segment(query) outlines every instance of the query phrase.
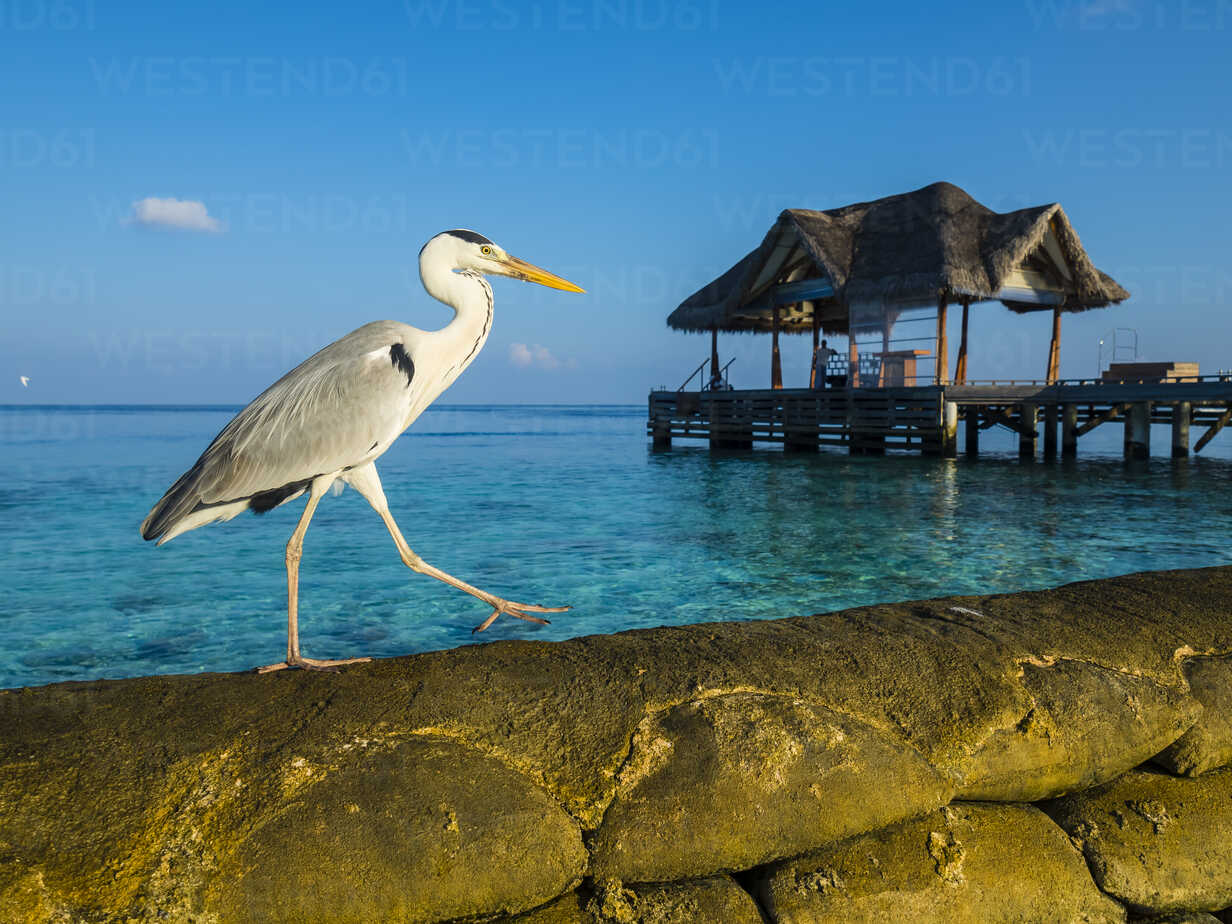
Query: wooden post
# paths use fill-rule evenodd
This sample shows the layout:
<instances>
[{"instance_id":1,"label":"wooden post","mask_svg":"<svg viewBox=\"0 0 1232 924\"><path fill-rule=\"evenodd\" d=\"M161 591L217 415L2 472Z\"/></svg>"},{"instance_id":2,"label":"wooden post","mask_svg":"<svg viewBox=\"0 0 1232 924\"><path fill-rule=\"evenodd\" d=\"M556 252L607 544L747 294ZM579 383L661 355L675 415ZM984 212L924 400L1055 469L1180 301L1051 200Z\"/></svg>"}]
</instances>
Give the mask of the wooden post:
<instances>
[{"instance_id":1,"label":"wooden post","mask_svg":"<svg viewBox=\"0 0 1232 924\"><path fill-rule=\"evenodd\" d=\"M780 307L776 304L773 309L772 332L771 389L782 389L782 378L779 342L780 320Z\"/></svg>"},{"instance_id":2,"label":"wooden post","mask_svg":"<svg viewBox=\"0 0 1232 924\"><path fill-rule=\"evenodd\" d=\"M819 448L820 401L826 400L820 396L809 395L804 397L786 397L779 403L779 409L782 416L782 426L784 441L784 451L789 453L800 452L817 452Z\"/></svg>"},{"instance_id":3,"label":"wooden post","mask_svg":"<svg viewBox=\"0 0 1232 924\"><path fill-rule=\"evenodd\" d=\"M711 361L710 380L713 381L715 376L719 370L719 358L717 344L717 335L718 333L717 326L712 329L711 356Z\"/></svg>"},{"instance_id":4,"label":"wooden post","mask_svg":"<svg viewBox=\"0 0 1232 924\"><path fill-rule=\"evenodd\" d=\"M858 346L855 339L854 332L849 332L849 356L848 379L848 387L851 388L859 387L859 361Z\"/></svg>"},{"instance_id":5,"label":"wooden post","mask_svg":"<svg viewBox=\"0 0 1232 924\"><path fill-rule=\"evenodd\" d=\"M652 451L663 451L670 450L672 445L670 424L671 420L670 414L665 414L658 412L652 395L649 405L649 412L652 429Z\"/></svg>"},{"instance_id":6,"label":"wooden post","mask_svg":"<svg viewBox=\"0 0 1232 924\"><path fill-rule=\"evenodd\" d=\"M1057 437L1058 405L1050 404L1045 407L1044 422L1044 458L1050 460L1055 459L1057 455Z\"/></svg>"},{"instance_id":7,"label":"wooden post","mask_svg":"<svg viewBox=\"0 0 1232 924\"><path fill-rule=\"evenodd\" d=\"M957 450L958 405L952 401L946 401L943 397L942 408L942 440L941 453L944 458L957 458Z\"/></svg>"},{"instance_id":8,"label":"wooden post","mask_svg":"<svg viewBox=\"0 0 1232 924\"><path fill-rule=\"evenodd\" d=\"M810 380L810 388L824 387L825 382L817 382L817 360L819 348L820 322L820 317L815 304L812 319L812 346ZM822 376L824 377L825 371L823 367Z\"/></svg>"},{"instance_id":9,"label":"wooden post","mask_svg":"<svg viewBox=\"0 0 1232 924\"><path fill-rule=\"evenodd\" d=\"M948 352L946 328L946 324L948 301L948 295L943 293L939 298L937 313L937 348L935 382L939 385L948 383Z\"/></svg>"},{"instance_id":10,"label":"wooden post","mask_svg":"<svg viewBox=\"0 0 1232 924\"><path fill-rule=\"evenodd\" d=\"M670 425L666 422L662 422L657 419L653 422L652 445L652 451L658 452L672 449L672 441L670 433Z\"/></svg>"},{"instance_id":11,"label":"wooden post","mask_svg":"<svg viewBox=\"0 0 1232 924\"><path fill-rule=\"evenodd\" d=\"M1147 459L1150 455L1150 424L1151 402L1136 402L1132 407L1128 419L1130 432L1126 458L1141 459Z\"/></svg>"},{"instance_id":12,"label":"wooden post","mask_svg":"<svg viewBox=\"0 0 1232 924\"><path fill-rule=\"evenodd\" d=\"M1046 380L1048 384L1055 384L1059 377L1059 348L1061 328L1061 309L1059 305L1053 309L1053 322Z\"/></svg>"},{"instance_id":13,"label":"wooden post","mask_svg":"<svg viewBox=\"0 0 1232 924\"><path fill-rule=\"evenodd\" d=\"M965 450L968 457L973 458L978 457L979 447L979 435L980 413L978 405L967 405L965 415Z\"/></svg>"},{"instance_id":14,"label":"wooden post","mask_svg":"<svg viewBox=\"0 0 1232 924\"><path fill-rule=\"evenodd\" d=\"M968 327L969 304L970 300L965 297L962 301L961 337L954 379L954 384L961 385L966 385L967 371Z\"/></svg>"},{"instance_id":15,"label":"wooden post","mask_svg":"<svg viewBox=\"0 0 1232 924\"><path fill-rule=\"evenodd\" d=\"M720 392L711 394L709 401L710 435L710 449L752 449L752 437L747 403L738 397L738 393L728 392Z\"/></svg>"},{"instance_id":16,"label":"wooden post","mask_svg":"<svg viewBox=\"0 0 1232 924\"><path fill-rule=\"evenodd\" d=\"M1171 454L1173 458L1186 458L1189 454L1189 434L1191 415L1191 402L1178 402L1172 405L1172 447Z\"/></svg>"},{"instance_id":17,"label":"wooden post","mask_svg":"<svg viewBox=\"0 0 1232 924\"><path fill-rule=\"evenodd\" d=\"M1075 458L1077 454L1077 405L1067 402L1062 408L1062 444L1061 448L1062 458Z\"/></svg>"},{"instance_id":18,"label":"wooden post","mask_svg":"<svg viewBox=\"0 0 1232 924\"><path fill-rule=\"evenodd\" d=\"M1030 403L1025 403L1021 406L1020 423L1023 429L1019 436L1019 459L1034 459L1037 447L1038 409L1037 405Z\"/></svg>"},{"instance_id":19,"label":"wooden post","mask_svg":"<svg viewBox=\"0 0 1232 924\"><path fill-rule=\"evenodd\" d=\"M885 387L887 383L886 381L887 363L887 355L890 351L890 324L887 316L883 316L882 335L882 351L879 363L877 387ZM904 382L903 384L915 384L914 380L913 382L909 383Z\"/></svg>"}]
</instances>

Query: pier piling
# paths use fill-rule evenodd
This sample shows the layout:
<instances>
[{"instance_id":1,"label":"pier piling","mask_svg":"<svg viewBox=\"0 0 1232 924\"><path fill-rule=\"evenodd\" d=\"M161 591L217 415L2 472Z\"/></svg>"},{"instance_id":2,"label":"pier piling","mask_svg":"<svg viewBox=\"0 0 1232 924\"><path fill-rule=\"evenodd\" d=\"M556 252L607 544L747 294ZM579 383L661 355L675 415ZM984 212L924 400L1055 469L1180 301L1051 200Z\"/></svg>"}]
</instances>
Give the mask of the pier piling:
<instances>
[{"instance_id":1,"label":"pier piling","mask_svg":"<svg viewBox=\"0 0 1232 924\"><path fill-rule=\"evenodd\" d=\"M946 458L956 458L957 450L958 405L951 401L944 401L942 412L942 428L941 455Z\"/></svg>"},{"instance_id":2,"label":"pier piling","mask_svg":"<svg viewBox=\"0 0 1232 924\"><path fill-rule=\"evenodd\" d=\"M1019 443L1019 458L1024 459L1033 459L1036 453L1038 434L1038 406L1033 403L1024 403L1021 405Z\"/></svg>"},{"instance_id":3,"label":"pier piling","mask_svg":"<svg viewBox=\"0 0 1232 924\"><path fill-rule=\"evenodd\" d=\"M1190 402L1179 402L1172 405L1172 441L1171 454L1173 458L1186 458L1189 454L1189 432L1192 409Z\"/></svg>"},{"instance_id":4,"label":"pier piling","mask_svg":"<svg viewBox=\"0 0 1232 924\"><path fill-rule=\"evenodd\" d=\"M1057 435L1058 407L1054 404L1050 404L1045 407L1044 420L1044 459L1053 460L1057 455Z\"/></svg>"},{"instance_id":5,"label":"pier piling","mask_svg":"<svg viewBox=\"0 0 1232 924\"><path fill-rule=\"evenodd\" d=\"M1061 448L1062 458L1074 458L1077 454L1077 443L1078 409L1075 403L1065 403L1062 409L1062 444Z\"/></svg>"},{"instance_id":6,"label":"pier piling","mask_svg":"<svg viewBox=\"0 0 1232 924\"><path fill-rule=\"evenodd\" d=\"M970 458L978 458L979 450L980 410L978 406L970 405L965 409L965 447L966 455Z\"/></svg>"},{"instance_id":7,"label":"pier piling","mask_svg":"<svg viewBox=\"0 0 1232 924\"><path fill-rule=\"evenodd\" d=\"M1150 402L1134 402L1127 418L1127 435L1126 458L1139 459L1147 459L1150 455L1150 422L1151 406Z\"/></svg>"}]
</instances>

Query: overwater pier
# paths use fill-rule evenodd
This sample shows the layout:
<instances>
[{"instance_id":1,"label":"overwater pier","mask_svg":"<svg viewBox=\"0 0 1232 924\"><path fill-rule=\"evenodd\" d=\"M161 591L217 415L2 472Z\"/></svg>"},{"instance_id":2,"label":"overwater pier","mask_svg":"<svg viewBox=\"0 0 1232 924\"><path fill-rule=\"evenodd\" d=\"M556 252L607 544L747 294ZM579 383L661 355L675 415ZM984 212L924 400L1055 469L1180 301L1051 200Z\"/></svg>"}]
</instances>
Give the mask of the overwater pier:
<instances>
[{"instance_id":1,"label":"overwater pier","mask_svg":"<svg viewBox=\"0 0 1232 924\"><path fill-rule=\"evenodd\" d=\"M1021 458L1076 457L1081 439L1102 425L1123 426L1125 458L1145 458L1151 455L1151 424L1171 425L1171 456L1180 458L1202 450L1232 419L1232 376L1197 377L1194 381L1126 382L1072 380L1053 383L999 383L868 388L652 391L648 403L648 432L656 450L668 450L678 440L705 440L715 449L751 448L756 443L779 443L788 451L815 451L824 446L843 447L853 454L881 454L893 449L954 458L959 453L958 422L965 422L963 449L969 457L978 455L981 432L998 425L1017 433Z\"/></svg>"}]
</instances>

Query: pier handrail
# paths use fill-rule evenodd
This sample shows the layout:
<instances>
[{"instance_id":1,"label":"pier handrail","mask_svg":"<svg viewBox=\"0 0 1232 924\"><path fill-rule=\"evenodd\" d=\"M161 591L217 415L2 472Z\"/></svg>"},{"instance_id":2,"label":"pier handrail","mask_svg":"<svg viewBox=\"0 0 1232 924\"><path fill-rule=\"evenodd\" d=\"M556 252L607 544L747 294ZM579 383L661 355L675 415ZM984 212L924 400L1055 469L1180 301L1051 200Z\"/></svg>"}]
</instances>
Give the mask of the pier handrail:
<instances>
[{"instance_id":1,"label":"pier handrail","mask_svg":"<svg viewBox=\"0 0 1232 924\"><path fill-rule=\"evenodd\" d=\"M684 391L690 382L709 364L710 360L708 357L699 365L681 385L676 391Z\"/></svg>"},{"instance_id":2,"label":"pier handrail","mask_svg":"<svg viewBox=\"0 0 1232 924\"><path fill-rule=\"evenodd\" d=\"M1092 387L1130 385L1179 385L1201 383L1232 383L1232 370L1224 370L1217 374L1198 375L1172 379L1138 378L1107 379L1100 377L1059 379L1050 383L1045 379L995 378L976 379L971 377L961 384L949 382L939 387L948 388L959 388L969 386L1026 386L1043 388L1053 386L1079 386ZM935 384L933 374L907 377L911 380L897 387L930 386ZM676 391L681 392L710 364L708 359L702 362ZM720 375L725 381L727 370L737 357L732 357L720 370ZM873 391L878 390L879 386L869 386L861 390ZM704 381L700 390L707 390ZM659 391L666 391L665 387L660 386Z\"/></svg>"},{"instance_id":3,"label":"pier handrail","mask_svg":"<svg viewBox=\"0 0 1232 924\"><path fill-rule=\"evenodd\" d=\"M1018 379L1012 378L978 379L969 378L963 385L1036 385L1040 386L1055 385L1067 386L1071 385L1090 386L1136 384L1177 384L1211 382L1232 382L1232 375L1226 373L1162 379L1156 377L1148 378L1132 378L1110 379L1101 377L1062 379L1050 382L1045 379ZM955 383L948 383L952 388Z\"/></svg>"}]
</instances>

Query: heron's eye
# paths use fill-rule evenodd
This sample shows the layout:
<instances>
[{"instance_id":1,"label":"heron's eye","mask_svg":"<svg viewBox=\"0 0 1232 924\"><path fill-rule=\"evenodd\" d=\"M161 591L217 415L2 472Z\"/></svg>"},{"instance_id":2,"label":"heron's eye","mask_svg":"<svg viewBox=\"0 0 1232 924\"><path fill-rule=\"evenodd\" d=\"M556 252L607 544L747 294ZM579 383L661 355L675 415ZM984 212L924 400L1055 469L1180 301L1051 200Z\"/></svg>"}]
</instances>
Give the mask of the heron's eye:
<instances>
[{"instance_id":1,"label":"heron's eye","mask_svg":"<svg viewBox=\"0 0 1232 924\"><path fill-rule=\"evenodd\" d=\"M486 245L481 248L481 253L486 256L491 255L492 251L491 247Z\"/></svg>"}]
</instances>

